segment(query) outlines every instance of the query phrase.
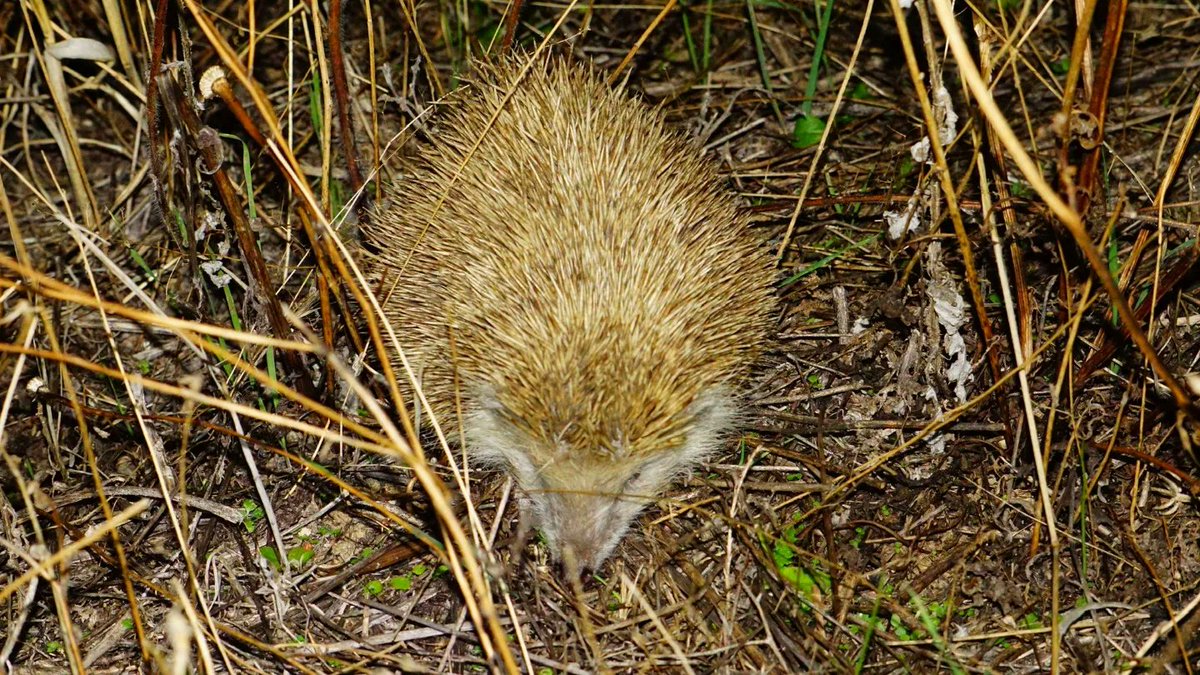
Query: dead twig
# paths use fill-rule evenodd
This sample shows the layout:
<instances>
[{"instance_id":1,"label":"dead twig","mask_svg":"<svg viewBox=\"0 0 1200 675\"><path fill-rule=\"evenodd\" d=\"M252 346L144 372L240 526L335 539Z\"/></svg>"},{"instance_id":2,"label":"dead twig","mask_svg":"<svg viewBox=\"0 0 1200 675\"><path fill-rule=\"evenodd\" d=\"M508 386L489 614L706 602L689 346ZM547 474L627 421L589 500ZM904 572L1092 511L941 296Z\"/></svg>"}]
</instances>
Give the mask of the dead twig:
<instances>
[{"instance_id":1,"label":"dead twig","mask_svg":"<svg viewBox=\"0 0 1200 675\"><path fill-rule=\"evenodd\" d=\"M222 166L221 141L216 131L202 124L173 77L164 73L158 77L160 95L165 109L188 139L190 145L199 151L207 172L211 175L221 202L232 223L246 267L254 284L252 292L263 303L272 329L277 337L285 338L291 333L256 240L245 214L236 198L233 184ZM316 399L316 391L298 352L287 350L282 352L283 359L300 392L308 398Z\"/></svg>"}]
</instances>

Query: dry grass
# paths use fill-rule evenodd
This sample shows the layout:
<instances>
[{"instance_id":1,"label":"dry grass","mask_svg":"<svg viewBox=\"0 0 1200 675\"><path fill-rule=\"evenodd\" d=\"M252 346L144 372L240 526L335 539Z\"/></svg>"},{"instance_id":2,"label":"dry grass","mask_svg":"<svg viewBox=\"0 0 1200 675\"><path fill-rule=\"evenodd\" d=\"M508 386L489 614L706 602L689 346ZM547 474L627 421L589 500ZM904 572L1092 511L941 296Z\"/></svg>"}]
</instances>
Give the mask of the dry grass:
<instances>
[{"instance_id":1,"label":"dry grass","mask_svg":"<svg viewBox=\"0 0 1200 675\"><path fill-rule=\"evenodd\" d=\"M1200 624L1200 521L1195 510L1197 417L1189 384L1200 339L1196 294L1200 9L1185 3L1008 2L837 3L823 39L822 5L724 1L623 5L529 2L516 37L523 47L564 40L687 127L725 167L779 253L785 310L742 442L661 500L596 577L564 583L537 541L521 541L513 491L500 476L472 472L453 439L413 431L380 352L403 327L377 322L354 264L358 205L375 197L402 129L425 133L431 105L502 30L505 6L480 2L318 3L157 2L21 0L0 4L0 385L0 524L0 658L22 672L152 670L344 672L368 669L450 672L1120 671L1195 672ZM212 99L199 102L196 81L212 65L226 69ZM834 120L797 145L794 119ZM928 136L928 162L914 161L909 148Z\"/></svg>"}]
</instances>

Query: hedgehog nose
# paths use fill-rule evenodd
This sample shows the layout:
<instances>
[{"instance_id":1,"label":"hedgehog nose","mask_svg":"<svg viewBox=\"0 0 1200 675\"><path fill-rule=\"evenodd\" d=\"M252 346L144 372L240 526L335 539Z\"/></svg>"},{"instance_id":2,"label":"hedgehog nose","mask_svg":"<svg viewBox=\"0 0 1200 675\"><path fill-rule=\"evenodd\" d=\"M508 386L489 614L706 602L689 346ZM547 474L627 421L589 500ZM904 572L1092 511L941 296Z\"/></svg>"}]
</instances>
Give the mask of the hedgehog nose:
<instances>
[{"instance_id":1,"label":"hedgehog nose","mask_svg":"<svg viewBox=\"0 0 1200 675\"><path fill-rule=\"evenodd\" d=\"M583 577L594 570L598 543L575 538L563 542L560 557L560 566L564 576Z\"/></svg>"},{"instance_id":2,"label":"hedgehog nose","mask_svg":"<svg viewBox=\"0 0 1200 675\"><path fill-rule=\"evenodd\" d=\"M570 563L565 558L558 561L558 569L559 577L565 581L583 580L587 578L590 572L589 570L581 566Z\"/></svg>"}]
</instances>

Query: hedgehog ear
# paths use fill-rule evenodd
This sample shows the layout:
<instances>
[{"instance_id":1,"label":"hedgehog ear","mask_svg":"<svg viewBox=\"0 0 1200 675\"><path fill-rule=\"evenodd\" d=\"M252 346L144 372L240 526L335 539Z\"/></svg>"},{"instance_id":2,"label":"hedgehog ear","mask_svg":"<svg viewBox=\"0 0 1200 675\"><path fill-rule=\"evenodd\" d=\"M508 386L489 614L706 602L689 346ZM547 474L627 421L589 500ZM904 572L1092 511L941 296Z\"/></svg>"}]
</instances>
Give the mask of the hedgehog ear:
<instances>
[{"instance_id":1,"label":"hedgehog ear","mask_svg":"<svg viewBox=\"0 0 1200 675\"><path fill-rule=\"evenodd\" d=\"M527 445L529 440L508 421L507 408L500 402L491 389L479 388L471 393L476 407L464 416L464 430L469 453L474 459L489 467L510 470L526 490L536 489L540 482L539 472L532 462Z\"/></svg>"},{"instance_id":2,"label":"hedgehog ear","mask_svg":"<svg viewBox=\"0 0 1200 675\"><path fill-rule=\"evenodd\" d=\"M481 410L500 413L504 411L505 407L500 401L493 387L487 387L481 386L476 388L473 393L474 399Z\"/></svg>"},{"instance_id":3,"label":"hedgehog ear","mask_svg":"<svg viewBox=\"0 0 1200 675\"><path fill-rule=\"evenodd\" d=\"M692 418L691 430L677 454L688 465L701 461L719 449L732 428L736 424L738 416L738 408L735 397L729 389L721 385L700 394L687 409L686 414Z\"/></svg>"},{"instance_id":4,"label":"hedgehog ear","mask_svg":"<svg viewBox=\"0 0 1200 675\"><path fill-rule=\"evenodd\" d=\"M736 424L737 416L736 399L728 388L718 387L700 394L684 412L690 419L689 431L682 444L669 453L649 460L632 470L621 491L626 495L647 494L657 493L663 484L676 475L690 470L698 463L720 450L731 428Z\"/></svg>"}]
</instances>

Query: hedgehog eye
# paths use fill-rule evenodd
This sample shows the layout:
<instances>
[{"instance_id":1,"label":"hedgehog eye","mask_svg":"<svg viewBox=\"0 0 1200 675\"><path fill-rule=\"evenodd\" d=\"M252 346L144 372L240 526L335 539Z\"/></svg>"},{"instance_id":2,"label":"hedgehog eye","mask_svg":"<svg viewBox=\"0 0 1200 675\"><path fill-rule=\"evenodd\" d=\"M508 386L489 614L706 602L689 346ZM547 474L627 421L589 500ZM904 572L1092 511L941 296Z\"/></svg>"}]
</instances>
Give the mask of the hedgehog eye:
<instances>
[{"instance_id":1,"label":"hedgehog eye","mask_svg":"<svg viewBox=\"0 0 1200 675\"><path fill-rule=\"evenodd\" d=\"M514 476L521 488L530 491L544 491L546 487L540 471L534 465L524 453L519 451L511 451L504 454L504 461L507 465L510 474Z\"/></svg>"},{"instance_id":2,"label":"hedgehog eye","mask_svg":"<svg viewBox=\"0 0 1200 675\"><path fill-rule=\"evenodd\" d=\"M650 463L647 463L638 468L626 481L622 489L622 493L630 493L632 488L638 485L646 475L650 467Z\"/></svg>"}]
</instances>

